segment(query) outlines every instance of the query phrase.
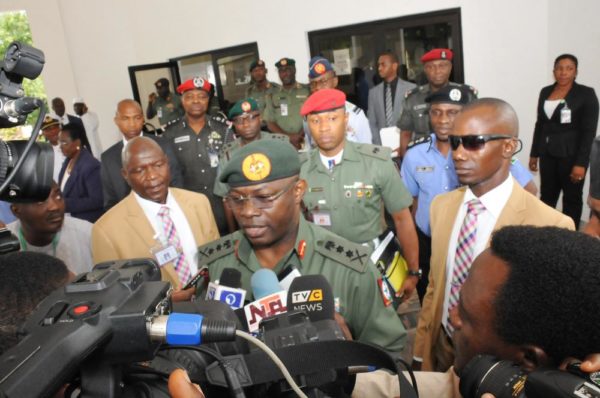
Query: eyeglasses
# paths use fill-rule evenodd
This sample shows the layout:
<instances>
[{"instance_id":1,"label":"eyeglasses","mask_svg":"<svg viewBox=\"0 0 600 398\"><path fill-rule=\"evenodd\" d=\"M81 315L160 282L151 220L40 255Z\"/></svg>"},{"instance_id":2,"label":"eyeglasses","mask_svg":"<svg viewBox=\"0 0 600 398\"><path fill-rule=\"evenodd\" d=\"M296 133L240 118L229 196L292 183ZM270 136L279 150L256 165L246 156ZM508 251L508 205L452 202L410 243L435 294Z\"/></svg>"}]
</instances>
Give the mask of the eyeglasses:
<instances>
[{"instance_id":1,"label":"eyeglasses","mask_svg":"<svg viewBox=\"0 0 600 398\"><path fill-rule=\"evenodd\" d=\"M245 116L241 116L233 118L233 124L236 125L242 125L246 122L250 122L256 119L260 116L260 113L252 113Z\"/></svg>"},{"instance_id":2,"label":"eyeglasses","mask_svg":"<svg viewBox=\"0 0 600 398\"><path fill-rule=\"evenodd\" d=\"M272 208L275 201L281 197L295 185L297 181L293 181L282 190L278 193L267 195L246 196L238 195L228 195L224 198L229 207L235 210L241 210L246 202L249 201L252 205L254 207L258 209L265 209Z\"/></svg>"},{"instance_id":3,"label":"eyeglasses","mask_svg":"<svg viewBox=\"0 0 600 398\"><path fill-rule=\"evenodd\" d=\"M513 139L513 136L505 135L468 135L462 136L450 135L449 140L452 150L457 150L462 143L463 148L467 150L472 151L478 150L484 147L486 142L491 141L505 139Z\"/></svg>"}]
</instances>

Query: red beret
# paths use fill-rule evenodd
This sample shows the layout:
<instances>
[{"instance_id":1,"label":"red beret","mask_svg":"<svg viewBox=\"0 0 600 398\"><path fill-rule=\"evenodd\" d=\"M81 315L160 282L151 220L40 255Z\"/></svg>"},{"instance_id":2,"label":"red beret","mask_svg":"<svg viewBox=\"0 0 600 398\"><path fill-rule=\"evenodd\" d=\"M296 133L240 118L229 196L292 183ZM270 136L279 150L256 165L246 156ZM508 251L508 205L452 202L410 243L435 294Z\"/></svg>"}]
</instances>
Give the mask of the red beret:
<instances>
[{"instance_id":1,"label":"red beret","mask_svg":"<svg viewBox=\"0 0 600 398\"><path fill-rule=\"evenodd\" d=\"M303 105L300 111L301 115L305 116L309 114L337 109L345 106L346 97L345 93L337 89L322 89L310 95Z\"/></svg>"},{"instance_id":2,"label":"red beret","mask_svg":"<svg viewBox=\"0 0 600 398\"><path fill-rule=\"evenodd\" d=\"M421 63L424 63L430 61L443 59L445 60L452 61L453 57L453 53L450 49L444 48L438 48L430 51L424 54L421 58Z\"/></svg>"},{"instance_id":3,"label":"red beret","mask_svg":"<svg viewBox=\"0 0 600 398\"><path fill-rule=\"evenodd\" d=\"M187 91L194 89L198 89L203 90L209 93L211 89L212 85L209 81L199 77L195 77L186 81L177 87L177 91L180 95Z\"/></svg>"}]
</instances>

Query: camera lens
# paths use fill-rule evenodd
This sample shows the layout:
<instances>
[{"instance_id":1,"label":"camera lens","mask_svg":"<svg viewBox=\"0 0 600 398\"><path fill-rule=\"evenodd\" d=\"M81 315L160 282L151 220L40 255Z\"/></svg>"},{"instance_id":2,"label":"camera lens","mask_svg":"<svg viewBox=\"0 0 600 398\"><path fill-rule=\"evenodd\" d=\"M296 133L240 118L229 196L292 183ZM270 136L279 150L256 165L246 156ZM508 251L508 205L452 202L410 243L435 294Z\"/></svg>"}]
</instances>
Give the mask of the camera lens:
<instances>
[{"instance_id":1,"label":"camera lens","mask_svg":"<svg viewBox=\"0 0 600 398\"><path fill-rule=\"evenodd\" d=\"M520 398L525 397L524 388L527 377L525 373L520 367L509 361L497 361L494 357L488 356L478 355L469 362L462 371L460 378L460 389L461 395L465 398L478 398L485 393L491 393L497 398Z\"/></svg>"},{"instance_id":2,"label":"camera lens","mask_svg":"<svg viewBox=\"0 0 600 398\"><path fill-rule=\"evenodd\" d=\"M17 173L5 191L0 194L0 200L12 202L30 202L43 201L47 199L51 189L54 158L54 154L49 144L35 143L25 159L22 166ZM14 168L21 157L27 144L27 141L4 141L0 140L0 184L2 184Z\"/></svg>"}]
</instances>

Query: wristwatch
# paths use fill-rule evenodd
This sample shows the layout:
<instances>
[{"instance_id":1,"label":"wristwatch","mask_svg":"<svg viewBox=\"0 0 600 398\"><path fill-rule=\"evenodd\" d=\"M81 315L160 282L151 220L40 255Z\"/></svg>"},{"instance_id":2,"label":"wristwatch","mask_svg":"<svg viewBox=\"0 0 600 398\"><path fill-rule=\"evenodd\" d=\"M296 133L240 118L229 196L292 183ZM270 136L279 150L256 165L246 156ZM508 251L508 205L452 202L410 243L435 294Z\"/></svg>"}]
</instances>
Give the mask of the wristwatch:
<instances>
[{"instance_id":1,"label":"wristwatch","mask_svg":"<svg viewBox=\"0 0 600 398\"><path fill-rule=\"evenodd\" d=\"M422 269L417 269L419 270L408 270L407 274L409 275L407 276L414 276L418 278L420 280L422 277Z\"/></svg>"}]
</instances>

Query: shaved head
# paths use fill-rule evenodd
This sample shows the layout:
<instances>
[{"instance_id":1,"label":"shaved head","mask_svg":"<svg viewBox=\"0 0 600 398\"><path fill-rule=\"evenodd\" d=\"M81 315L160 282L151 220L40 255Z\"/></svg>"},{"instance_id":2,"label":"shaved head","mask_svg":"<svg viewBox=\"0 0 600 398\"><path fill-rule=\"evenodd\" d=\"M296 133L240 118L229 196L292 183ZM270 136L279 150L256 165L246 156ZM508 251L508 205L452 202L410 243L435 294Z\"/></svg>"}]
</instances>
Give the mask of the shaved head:
<instances>
[{"instance_id":1,"label":"shaved head","mask_svg":"<svg viewBox=\"0 0 600 398\"><path fill-rule=\"evenodd\" d=\"M465 105L460 115L465 118L476 113L478 119L488 125L499 126L503 127L502 131L497 132L518 137L518 117L513 107L505 101L495 98L482 98Z\"/></svg>"},{"instance_id":2,"label":"shaved head","mask_svg":"<svg viewBox=\"0 0 600 398\"><path fill-rule=\"evenodd\" d=\"M154 140L147 137L139 136L141 137L136 137L128 141L127 144L122 153L122 167L126 169L131 158L142 152L151 150L160 152L162 155L166 156L164 152L160 146Z\"/></svg>"},{"instance_id":3,"label":"shaved head","mask_svg":"<svg viewBox=\"0 0 600 398\"><path fill-rule=\"evenodd\" d=\"M133 108L139 109L140 112L142 112L142 108L140 104L136 101L132 99L122 99L117 105L116 113L115 115L117 116L122 113L123 113L125 109L132 107Z\"/></svg>"}]
</instances>

